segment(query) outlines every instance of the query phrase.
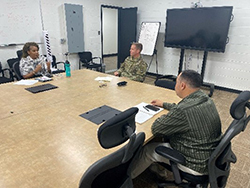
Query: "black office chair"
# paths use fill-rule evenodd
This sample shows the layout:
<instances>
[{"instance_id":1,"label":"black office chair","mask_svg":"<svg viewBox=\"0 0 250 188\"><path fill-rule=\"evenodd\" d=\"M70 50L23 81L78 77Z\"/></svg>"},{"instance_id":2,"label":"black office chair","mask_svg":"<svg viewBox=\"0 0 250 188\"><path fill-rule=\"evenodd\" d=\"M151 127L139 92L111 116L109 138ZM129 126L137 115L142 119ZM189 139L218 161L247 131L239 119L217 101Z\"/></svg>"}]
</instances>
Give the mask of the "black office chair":
<instances>
[{"instance_id":1,"label":"black office chair","mask_svg":"<svg viewBox=\"0 0 250 188\"><path fill-rule=\"evenodd\" d=\"M84 51L86 52L79 52L78 55L80 59L79 60L79 68L80 70L82 66L87 68L88 69L95 69L101 72L102 72L102 58L100 57L92 57L92 53L88 51ZM100 63L95 63L94 61L96 58L99 62Z\"/></svg>"},{"instance_id":2,"label":"black office chair","mask_svg":"<svg viewBox=\"0 0 250 188\"><path fill-rule=\"evenodd\" d=\"M19 66L20 62L21 61L18 61L14 63L13 66L13 70L15 74L17 80L19 80L23 79L22 75L21 74Z\"/></svg>"},{"instance_id":3,"label":"black office chair","mask_svg":"<svg viewBox=\"0 0 250 188\"><path fill-rule=\"evenodd\" d=\"M52 57L52 68L58 69L54 71L51 73L56 74L65 72L65 63L63 62L58 62L57 63L56 58L53 54ZM63 69L59 69L58 66L60 64L64 65L63 66Z\"/></svg>"},{"instance_id":4,"label":"black office chair","mask_svg":"<svg viewBox=\"0 0 250 188\"><path fill-rule=\"evenodd\" d=\"M158 79L158 76L154 83L155 85L156 86L157 86L169 89L175 90L175 86L176 82L175 80L170 80L169 81L168 76L163 76L159 77Z\"/></svg>"},{"instance_id":5,"label":"black office chair","mask_svg":"<svg viewBox=\"0 0 250 188\"><path fill-rule=\"evenodd\" d=\"M99 160L90 166L87 170L83 175L80 181L79 188L132 188L133 186L131 175L131 167L133 160L137 155L141 149L145 139L145 134L141 132L137 134L135 132L136 127L135 122L135 116L138 112L138 108L132 107L105 122L98 130L98 139L101 146L106 149L112 148L117 146L129 140L129 141L126 145L109 155Z\"/></svg>"},{"instance_id":6,"label":"black office chair","mask_svg":"<svg viewBox=\"0 0 250 188\"><path fill-rule=\"evenodd\" d=\"M6 68L2 69L2 65L0 61L0 84L10 82L14 81L13 80L13 75L10 69ZM5 72L8 72L8 77L7 74Z\"/></svg>"},{"instance_id":7,"label":"black office chair","mask_svg":"<svg viewBox=\"0 0 250 188\"><path fill-rule=\"evenodd\" d=\"M237 159L231 148L231 141L235 136L244 131L246 127L250 120L250 115L247 116L246 111L247 108L250 109L250 91L242 91L239 95L234 101L231 106L230 111L231 115L234 119L224 134L222 139L211 155L208 162L208 175L199 176L195 176L184 172L178 169L177 164L185 165L185 158L179 153L175 150L162 146L156 147L156 152L160 155L170 160L171 168L167 165L163 163L159 163L173 172L175 181L167 181L158 183L158 187L161 188L167 185L177 185L180 187L195 187L198 185L203 188L207 188L208 184L210 184L210 188L225 188L230 171L230 163L235 163ZM186 180L187 182L185 183L181 180Z\"/></svg>"},{"instance_id":8,"label":"black office chair","mask_svg":"<svg viewBox=\"0 0 250 188\"><path fill-rule=\"evenodd\" d=\"M20 61L22 57L22 50L17 50L16 53L19 60Z\"/></svg>"},{"instance_id":9,"label":"black office chair","mask_svg":"<svg viewBox=\"0 0 250 188\"><path fill-rule=\"evenodd\" d=\"M11 58L7 60L8 66L9 64L9 68L11 71L14 79L15 78L17 81L17 76L15 74L13 67L14 63L15 63L20 60L17 58Z\"/></svg>"},{"instance_id":10,"label":"black office chair","mask_svg":"<svg viewBox=\"0 0 250 188\"><path fill-rule=\"evenodd\" d=\"M57 74L65 72L65 63L63 62L57 62L56 59L55 55L52 55L52 63L51 61L52 68L54 68L58 70L52 71L52 74ZM58 67L59 64L63 64L64 69L58 69L57 65ZM47 56L45 55L44 55L45 57Z\"/></svg>"}]
</instances>

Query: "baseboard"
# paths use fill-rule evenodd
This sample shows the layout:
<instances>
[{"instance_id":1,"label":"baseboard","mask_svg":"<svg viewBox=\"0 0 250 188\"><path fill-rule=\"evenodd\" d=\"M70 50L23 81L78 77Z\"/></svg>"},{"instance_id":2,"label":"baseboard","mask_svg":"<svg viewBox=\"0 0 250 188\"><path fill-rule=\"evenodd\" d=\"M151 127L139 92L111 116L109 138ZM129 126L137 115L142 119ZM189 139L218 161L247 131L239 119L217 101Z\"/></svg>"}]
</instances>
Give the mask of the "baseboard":
<instances>
[{"instance_id":1,"label":"baseboard","mask_svg":"<svg viewBox=\"0 0 250 188\"><path fill-rule=\"evenodd\" d=\"M237 93L238 94L242 92L241 90L238 90L224 87L218 86L215 85L215 89L216 89L229 92L233 93Z\"/></svg>"},{"instance_id":2,"label":"baseboard","mask_svg":"<svg viewBox=\"0 0 250 188\"><path fill-rule=\"evenodd\" d=\"M116 53L112 54L106 54L102 56L104 57L113 57L119 55Z\"/></svg>"},{"instance_id":3,"label":"baseboard","mask_svg":"<svg viewBox=\"0 0 250 188\"><path fill-rule=\"evenodd\" d=\"M112 69L114 70L108 70L104 72L107 73L109 73L107 74L115 72L117 69Z\"/></svg>"}]
</instances>

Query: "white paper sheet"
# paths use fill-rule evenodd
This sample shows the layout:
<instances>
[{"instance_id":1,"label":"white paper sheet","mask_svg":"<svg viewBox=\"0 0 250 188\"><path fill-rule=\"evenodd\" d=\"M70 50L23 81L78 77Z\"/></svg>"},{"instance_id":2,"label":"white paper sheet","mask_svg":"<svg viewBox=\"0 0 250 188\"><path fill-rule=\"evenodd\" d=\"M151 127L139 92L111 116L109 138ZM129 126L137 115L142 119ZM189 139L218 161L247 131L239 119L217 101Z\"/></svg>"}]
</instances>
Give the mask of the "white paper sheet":
<instances>
[{"instance_id":1,"label":"white paper sheet","mask_svg":"<svg viewBox=\"0 0 250 188\"><path fill-rule=\"evenodd\" d=\"M98 77L94 79L97 81L105 81L110 82L112 79L112 77Z\"/></svg>"},{"instance_id":2,"label":"white paper sheet","mask_svg":"<svg viewBox=\"0 0 250 188\"><path fill-rule=\"evenodd\" d=\"M135 118L135 121L140 124L144 123L145 122L149 119L153 117L156 114L162 111L164 109L159 107L157 107L161 110L155 111L151 110L147 108L148 109L147 111L144 107L149 104L144 102L143 102L139 104L134 107L137 107L139 110Z\"/></svg>"},{"instance_id":3,"label":"white paper sheet","mask_svg":"<svg viewBox=\"0 0 250 188\"><path fill-rule=\"evenodd\" d=\"M17 82L13 83L16 85L32 85L38 82L38 80L23 80L25 79L21 80Z\"/></svg>"}]
</instances>

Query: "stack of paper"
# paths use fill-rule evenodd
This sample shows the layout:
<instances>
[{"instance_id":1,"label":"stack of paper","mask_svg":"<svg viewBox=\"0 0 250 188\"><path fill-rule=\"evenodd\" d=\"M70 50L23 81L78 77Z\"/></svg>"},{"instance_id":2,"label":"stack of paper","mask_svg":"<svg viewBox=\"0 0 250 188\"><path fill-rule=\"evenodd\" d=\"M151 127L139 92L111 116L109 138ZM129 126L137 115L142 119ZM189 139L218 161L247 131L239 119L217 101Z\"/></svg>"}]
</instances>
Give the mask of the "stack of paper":
<instances>
[{"instance_id":1,"label":"stack of paper","mask_svg":"<svg viewBox=\"0 0 250 188\"><path fill-rule=\"evenodd\" d=\"M147 103L143 102L139 104L134 107L137 107L139 110L135 118L135 121L140 124L144 123L145 122L149 119L153 117L156 114L162 111L164 109L159 107L157 107L161 110L155 111L151 110L145 107L145 106L149 104Z\"/></svg>"},{"instance_id":2,"label":"stack of paper","mask_svg":"<svg viewBox=\"0 0 250 188\"><path fill-rule=\"evenodd\" d=\"M105 77L98 77L94 79L97 81L103 81L110 82L112 79L112 77L107 77L109 76Z\"/></svg>"}]
</instances>

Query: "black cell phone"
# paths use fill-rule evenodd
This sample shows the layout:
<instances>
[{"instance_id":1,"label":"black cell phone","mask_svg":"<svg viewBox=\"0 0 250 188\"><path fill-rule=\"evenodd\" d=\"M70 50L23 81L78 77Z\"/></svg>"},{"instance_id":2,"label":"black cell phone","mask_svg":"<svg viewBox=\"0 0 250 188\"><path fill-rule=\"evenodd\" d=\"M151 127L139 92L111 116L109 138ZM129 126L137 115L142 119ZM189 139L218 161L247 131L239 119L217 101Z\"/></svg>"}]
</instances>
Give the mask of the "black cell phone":
<instances>
[{"instance_id":1,"label":"black cell phone","mask_svg":"<svg viewBox=\"0 0 250 188\"><path fill-rule=\"evenodd\" d=\"M146 105L145 107L151 110L156 111L160 110L161 109L157 107L152 105Z\"/></svg>"},{"instance_id":2,"label":"black cell phone","mask_svg":"<svg viewBox=\"0 0 250 188\"><path fill-rule=\"evenodd\" d=\"M123 82L118 82L117 85L120 86L124 86L128 83L125 81L121 81Z\"/></svg>"}]
</instances>

